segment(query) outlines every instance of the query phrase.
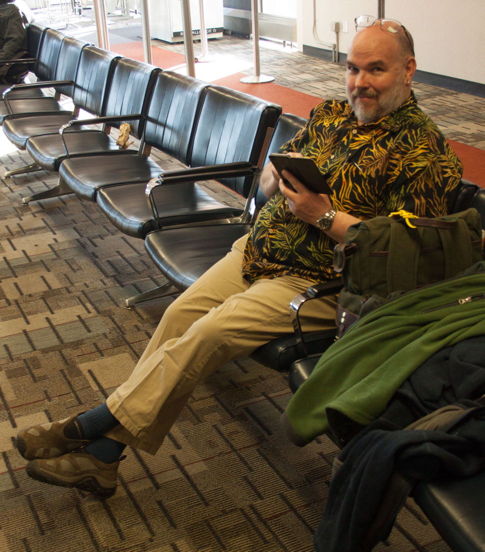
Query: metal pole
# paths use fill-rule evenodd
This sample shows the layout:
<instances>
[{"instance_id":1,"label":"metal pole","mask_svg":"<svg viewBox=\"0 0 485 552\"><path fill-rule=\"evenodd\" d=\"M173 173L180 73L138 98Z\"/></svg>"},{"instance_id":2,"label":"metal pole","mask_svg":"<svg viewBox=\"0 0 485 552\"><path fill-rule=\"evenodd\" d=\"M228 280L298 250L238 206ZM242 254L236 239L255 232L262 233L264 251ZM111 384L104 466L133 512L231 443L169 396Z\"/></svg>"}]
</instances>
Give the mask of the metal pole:
<instances>
[{"instance_id":1,"label":"metal pole","mask_svg":"<svg viewBox=\"0 0 485 552\"><path fill-rule=\"evenodd\" d=\"M380 19L385 18L385 0L378 0L378 18Z\"/></svg>"},{"instance_id":2,"label":"metal pole","mask_svg":"<svg viewBox=\"0 0 485 552\"><path fill-rule=\"evenodd\" d=\"M185 52L186 58L187 72L189 76L195 77L195 63L193 46L191 17L190 4L189 0L182 0L183 8L184 37Z\"/></svg>"},{"instance_id":3,"label":"metal pole","mask_svg":"<svg viewBox=\"0 0 485 552\"><path fill-rule=\"evenodd\" d=\"M259 32L258 9L258 0L252 0L252 24L253 46L254 74L240 79L240 82L247 83L264 83L273 81L274 77L260 74L260 63L259 40Z\"/></svg>"},{"instance_id":4,"label":"metal pole","mask_svg":"<svg viewBox=\"0 0 485 552\"><path fill-rule=\"evenodd\" d=\"M144 54L144 61L150 64L152 63L151 42L150 21L148 0L142 0L142 35Z\"/></svg>"},{"instance_id":5,"label":"metal pole","mask_svg":"<svg viewBox=\"0 0 485 552\"><path fill-rule=\"evenodd\" d=\"M208 57L208 43L207 32L205 20L204 0L199 0L200 24L200 32L201 54L198 58L198 62L203 61Z\"/></svg>"},{"instance_id":6,"label":"metal pole","mask_svg":"<svg viewBox=\"0 0 485 552\"><path fill-rule=\"evenodd\" d=\"M106 10L104 0L94 0L95 16L96 27L98 42L98 47L108 50L110 49L109 41L109 37L107 27Z\"/></svg>"}]
</instances>

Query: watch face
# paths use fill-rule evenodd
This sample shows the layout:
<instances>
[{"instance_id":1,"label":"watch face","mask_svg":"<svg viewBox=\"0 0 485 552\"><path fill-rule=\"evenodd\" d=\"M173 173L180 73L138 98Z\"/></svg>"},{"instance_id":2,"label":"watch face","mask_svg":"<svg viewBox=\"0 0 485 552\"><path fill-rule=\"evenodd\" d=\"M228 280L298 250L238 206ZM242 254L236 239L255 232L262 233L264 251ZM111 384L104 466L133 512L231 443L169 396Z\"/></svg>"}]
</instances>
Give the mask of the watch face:
<instances>
[{"instance_id":1,"label":"watch face","mask_svg":"<svg viewBox=\"0 0 485 552\"><path fill-rule=\"evenodd\" d=\"M329 230L331 227L333 223L334 219L336 215L336 211L332 209L330 209L330 210L323 214L316 222L317 226L323 230Z\"/></svg>"}]
</instances>

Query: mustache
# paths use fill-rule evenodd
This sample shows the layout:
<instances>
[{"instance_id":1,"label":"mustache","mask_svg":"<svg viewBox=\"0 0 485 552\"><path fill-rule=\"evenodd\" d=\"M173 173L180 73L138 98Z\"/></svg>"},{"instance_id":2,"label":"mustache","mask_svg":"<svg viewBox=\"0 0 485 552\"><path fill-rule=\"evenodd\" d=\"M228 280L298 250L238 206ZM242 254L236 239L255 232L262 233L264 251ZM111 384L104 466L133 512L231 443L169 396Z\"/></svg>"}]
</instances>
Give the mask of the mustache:
<instances>
[{"instance_id":1,"label":"mustache","mask_svg":"<svg viewBox=\"0 0 485 552\"><path fill-rule=\"evenodd\" d=\"M367 90L366 91L362 90L354 90L351 94L352 99L363 98L375 98L377 97L377 93L373 91Z\"/></svg>"}]
</instances>

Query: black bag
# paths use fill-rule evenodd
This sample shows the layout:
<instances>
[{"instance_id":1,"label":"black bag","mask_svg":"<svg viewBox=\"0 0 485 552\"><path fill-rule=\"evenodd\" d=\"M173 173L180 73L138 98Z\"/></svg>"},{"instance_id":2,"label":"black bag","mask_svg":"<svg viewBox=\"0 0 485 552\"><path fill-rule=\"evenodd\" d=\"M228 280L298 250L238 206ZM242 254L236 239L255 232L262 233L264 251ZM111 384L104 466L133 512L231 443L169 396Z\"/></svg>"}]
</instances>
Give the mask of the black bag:
<instances>
[{"instance_id":1,"label":"black bag","mask_svg":"<svg viewBox=\"0 0 485 552\"><path fill-rule=\"evenodd\" d=\"M381 216L353 225L348 229L343 242L334 248L334 270L342 275L344 287L340 292L337 311L337 324L339 337L361 316L402 293L452 277L483 259L481 219L477 209L471 208L461 212L434 218L417 217L404 211L393 213L387 217Z\"/></svg>"}]
</instances>

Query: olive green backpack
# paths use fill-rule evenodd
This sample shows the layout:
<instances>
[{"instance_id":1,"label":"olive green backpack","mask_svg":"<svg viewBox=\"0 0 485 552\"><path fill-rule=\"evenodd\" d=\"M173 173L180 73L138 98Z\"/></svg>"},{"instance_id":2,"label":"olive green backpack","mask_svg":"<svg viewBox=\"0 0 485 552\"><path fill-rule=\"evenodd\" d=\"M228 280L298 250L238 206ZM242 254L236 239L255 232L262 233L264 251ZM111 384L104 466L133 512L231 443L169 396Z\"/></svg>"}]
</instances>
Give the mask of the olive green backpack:
<instances>
[{"instance_id":1,"label":"olive green backpack","mask_svg":"<svg viewBox=\"0 0 485 552\"><path fill-rule=\"evenodd\" d=\"M453 277L477 262L483 260L481 219L477 209L471 208L460 212L436 218L416 217L408 212L402 211L364 221L350 227L345 235L344 242L337 245L334 251L334 270L342 275L344 286L339 295L337 314L338 336L342 335L360 317L401 293Z\"/></svg>"}]
</instances>

